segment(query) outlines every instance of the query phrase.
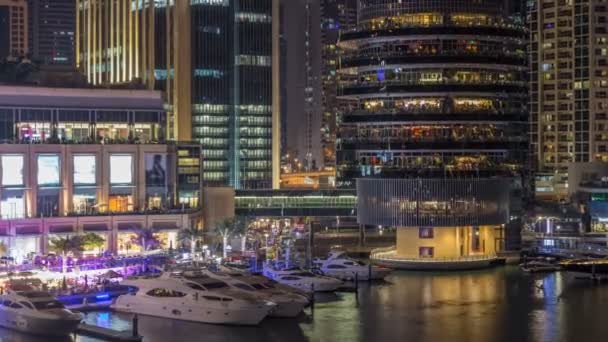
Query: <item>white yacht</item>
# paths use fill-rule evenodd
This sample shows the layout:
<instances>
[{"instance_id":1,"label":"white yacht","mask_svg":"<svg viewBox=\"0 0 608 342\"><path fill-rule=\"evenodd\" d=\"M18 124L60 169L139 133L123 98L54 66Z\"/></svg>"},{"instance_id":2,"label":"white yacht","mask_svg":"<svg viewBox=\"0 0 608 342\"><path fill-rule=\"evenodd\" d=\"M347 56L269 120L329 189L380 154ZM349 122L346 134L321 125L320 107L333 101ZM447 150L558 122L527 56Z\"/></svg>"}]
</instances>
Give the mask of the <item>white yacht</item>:
<instances>
[{"instance_id":1,"label":"white yacht","mask_svg":"<svg viewBox=\"0 0 608 342\"><path fill-rule=\"evenodd\" d=\"M345 280L354 280L356 277L360 280L378 280L383 279L390 274L391 270L387 268L366 264L360 261L348 257L345 252L337 251L331 251L327 258L315 258L312 263L323 272L323 274Z\"/></svg>"},{"instance_id":2,"label":"white yacht","mask_svg":"<svg viewBox=\"0 0 608 342\"><path fill-rule=\"evenodd\" d=\"M343 282L335 278L325 276L313 273L299 268L277 269L268 264L265 264L263 270L263 275L279 283L290 286L308 293L313 292L331 292L336 290L342 286Z\"/></svg>"},{"instance_id":3,"label":"white yacht","mask_svg":"<svg viewBox=\"0 0 608 342\"><path fill-rule=\"evenodd\" d=\"M242 273L213 272L209 270L200 271L205 275L222 281L232 288L255 296L263 300L269 301L277 305L270 313L270 317L295 317L300 314L305 307L309 304L309 299L305 295L299 294L294 291L289 291L279 288L281 286L276 286L268 279L264 277L249 275ZM193 278L192 281L197 281L197 278ZM186 279L189 279L186 273Z\"/></svg>"},{"instance_id":4,"label":"white yacht","mask_svg":"<svg viewBox=\"0 0 608 342\"><path fill-rule=\"evenodd\" d=\"M0 308L0 326L28 333L40 335L61 336L67 336L75 331L83 318L82 314L73 312L65 308L63 305L47 292L35 291L9 291L8 293L0 296L1 303Z\"/></svg>"},{"instance_id":5,"label":"white yacht","mask_svg":"<svg viewBox=\"0 0 608 342\"><path fill-rule=\"evenodd\" d=\"M243 296L238 296L210 291L211 283L207 288L196 282L179 279L161 277L148 279L142 278L123 281L123 285L133 286L139 290L135 293L120 296L111 306L115 310L120 311L181 320L215 324L252 325L257 325L267 316L274 306L272 303L265 302Z\"/></svg>"}]
</instances>

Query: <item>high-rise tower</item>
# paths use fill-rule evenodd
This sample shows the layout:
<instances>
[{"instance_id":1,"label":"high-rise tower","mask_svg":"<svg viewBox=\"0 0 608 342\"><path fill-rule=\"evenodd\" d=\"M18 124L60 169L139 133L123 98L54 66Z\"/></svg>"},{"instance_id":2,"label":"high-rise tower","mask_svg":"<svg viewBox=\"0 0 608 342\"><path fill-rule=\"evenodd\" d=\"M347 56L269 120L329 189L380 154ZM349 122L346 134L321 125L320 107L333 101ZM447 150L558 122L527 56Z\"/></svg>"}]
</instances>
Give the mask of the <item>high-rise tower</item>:
<instances>
[{"instance_id":1,"label":"high-rise tower","mask_svg":"<svg viewBox=\"0 0 608 342\"><path fill-rule=\"evenodd\" d=\"M505 0L442 0L436 1L360 0L357 31L342 32L339 44L341 50L339 99L345 102L340 118L337 142L337 171L339 187L358 187L358 220L361 225L397 226L397 249L379 258L391 258L406 266L420 259L438 258L436 266L445 258L453 258L463 264L476 259L470 266L487 265L493 254L505 246L504 226L509 222L509 196L524 185L527 132L525 27L506 15Z\"/></svg>"},{"instance_id":2,"label":"high-rise tower","mask_svg":"<svg viewBox=\"0 0 608 342\"><path fill-rule=\"evenodd\" d=\"M27 3L23 0L0 0L0 59L8 57L24 57L28 52L28 44Z\"/></svg>"},{"instance_id":3,"label":"high-rise tower","mask_svg":"<svg viewBox=\"0 0 608 342\"><path fill-rule=\"evenodd\" d=\"M177 140L197 140L203 145L203 183L208 186L229 185L238 188L269 188L278 186L280 137L279 68L278 0L146 1L142 0L128 1L105 0L91 1L79 0L77 53L79 66L85 73L91 83L99 85L142 83L148 87L164 91L167 104L169 138Z\"/></svg>"}]
</instances>

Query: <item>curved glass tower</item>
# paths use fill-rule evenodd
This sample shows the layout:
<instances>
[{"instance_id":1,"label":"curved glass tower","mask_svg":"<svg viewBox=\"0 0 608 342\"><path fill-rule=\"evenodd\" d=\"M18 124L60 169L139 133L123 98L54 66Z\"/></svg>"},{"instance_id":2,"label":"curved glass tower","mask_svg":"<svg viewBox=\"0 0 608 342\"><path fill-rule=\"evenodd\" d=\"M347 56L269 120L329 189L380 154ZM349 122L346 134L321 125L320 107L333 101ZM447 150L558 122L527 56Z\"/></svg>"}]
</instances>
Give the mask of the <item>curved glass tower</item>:
<instances>
[{"instance_id":1,"label":"curved glass tower","mask_svg":"<svg viewBox=\"0 0 608 342\"><path fill-rule=\"evenodd\" d=\"M500 249L505 234L501 229L508 219L509 193L514 184L522 184L527 147L527 106L525 28L516 21L506 16L505 0L435 0L431 1L383 0L361 0L358 30L343 33L339 43L344 53L341 59L339 97L347 104L341 116L337 144L337 166L339 186L352 187L359 183L359 220L361 224L399 226L396 253L412 258L465 258L490 256Z\"/></svg>"}]
</instances>

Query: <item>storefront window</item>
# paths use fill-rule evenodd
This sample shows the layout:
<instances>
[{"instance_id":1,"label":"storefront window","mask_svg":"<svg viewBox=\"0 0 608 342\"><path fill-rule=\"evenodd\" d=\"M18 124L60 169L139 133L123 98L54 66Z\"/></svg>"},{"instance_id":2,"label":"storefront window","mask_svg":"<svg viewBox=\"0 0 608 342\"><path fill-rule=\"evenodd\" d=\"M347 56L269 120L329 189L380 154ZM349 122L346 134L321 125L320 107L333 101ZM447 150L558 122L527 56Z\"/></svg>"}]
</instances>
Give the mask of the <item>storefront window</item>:
<instances>
[{"instance_id":1,"label":"storefront window","mask_svg":"<svg viewBox=\"0 0 608 342\"><path fill-rule=\"evenodd\" d=\"M133 195L110 195L109 198L108 208L110 212L129 212L133 211Z\"/></svg>"},{"instance_id":2,"label":"storefront window","mask_svg":"<svg viewBox=\"0 0 608 342\"><path fill-rule=\"evenodd\" d=\"M25 217L25 203L24 198L23 191L4 191L2 195L2 199L0 202L0 216L4 219L16 219Z\"/></svg>"},{"instance_id":3,"label":"storefront window","mask_svg":"<svg viewBox=\"0 0 608 342\"><path fill-rule=\"evenodd\" d=\"M20 186L24 185L24 178L23 174L24 164L24 159L23 155L4 155L1 157L2 167L2 186Z\"/></svg>"},{"instance_id":4,"label":"storefront window","mask_svg":"<svg viewBox=\"0 0 608 342\"><path fill-rule=\"evenodd\" d=\"M127 124L108 124L98 123L96 127L96 131L97 137L101 139L120 140L127 140L129 137L129 130Z\"/></svg>"},{"instance_id":5,"label":"storefront window","mask_svg":"<svg viewBox=\"0 0 608 342\"><path fill-rule=\"evenodd\" d=\"M137 234L130 232L124 233L119 233L117 239L117 249L119 255L128 255L141 253L142 249L140 244L134 242L137 238Z\"/></svg>"},{"instance_id":6,"label":"storefront window","mask_svg":"<svg viewBox=\"0 0 608 342\"><path fill-rule=\"evenodd\" d=\"M96 205L96 192L97 192L95 188L75 188L73 196L73 211L78 214L86 214L95 213L98 209Z\"/></svg>"},{"instance_id":7,"label":"storefront window","mask_svg":"<svg viewBox=\"0 0 608 342\"><path fill-rule=\"evenodd\" d=\"M29 258L40 253L40 236L18 236L13 239L13 242L9 249L9 255L14 258L16 263L21 263L25 260L31 259Z\"/></svg>"},{"instance_id":8,"label":"storefront window","mask_svg":"<svg viewBox=\"0 0 608 342\"><path fill-rule=\"evenodd\" d=\"M60 164L59 155L38 155L37 160L38 173L37 176L37 182L38 186L56 186L60 184Z\"/></svg>"},{"instance_id":9,"label":"storefront window","mask_svg":"<svg viewBox=\"0 0 608 342\"><path fill-rule=\"evenodd\" d=\"M132 184L133 180L133 155L120 155L110 155L110 184Z\"/></svg>"},{"instance_id":10,"label":"storefront window","mask_svg":"<svg viewBox=\"0 0 608 342\"><path fill-rule=\"evenodd\" d=\"M164 250L173 249L178 247L178 236L177 238L178 233L173 231L164 231L156 234L157 239L160 243L160 248Z\"/></svg>"},{"instance_id":11,"label":"storefront window","mask_svg":"<svg viewBox=\"0 0 608 342\"><path fill-rule=\"evenodd\" d=\"M96 157L93 155L75 155L73 160L74 160L73 166L74 168L73 180L74 184L79 185L91 185L96 184Z\"/></svg>"},{"instance_id":12,"label":"storefront window","mask_svg":"<svg viewBox=\"0 0 608 342\"><path fill-rule=\"evenodd\" d=\"M51 191L43 191L39 192L37 199L37 215L40 217L54 217L59 216L59 192L55 189Z\"/></svg>"},{"instance_id":13,"label":"storefront window","mask_svg":"<svg viewBox=\"0 0 608 342\"><path fill-rule=\"evenodd\" d=\"M179 204L185 208L194 208L198 207L198 192L196 191L180 191L179 194Z\"/></svg>"},{"instance_id":14,"label":"storefront window","mask_svg":"<svg viewBox=\"0 0 608 342\"><path fill-rule=\"evenodd\" d=\"M50 123L36 122L23 122L19 124L19 139L22 141L44 141L51 136L50 131Z\"/></svg>"},{"instance_id":15,"label":"storefront window","mask_svg":"<svg viewBox=\"0 0 608 342\"><path fill-rule=\"evenodd\" d=\"M89 123L58 123L58 138L63 139L70 141L84 141L90 139L90 135L89 131L90 125Z\"/></svg>"}]
</instances>

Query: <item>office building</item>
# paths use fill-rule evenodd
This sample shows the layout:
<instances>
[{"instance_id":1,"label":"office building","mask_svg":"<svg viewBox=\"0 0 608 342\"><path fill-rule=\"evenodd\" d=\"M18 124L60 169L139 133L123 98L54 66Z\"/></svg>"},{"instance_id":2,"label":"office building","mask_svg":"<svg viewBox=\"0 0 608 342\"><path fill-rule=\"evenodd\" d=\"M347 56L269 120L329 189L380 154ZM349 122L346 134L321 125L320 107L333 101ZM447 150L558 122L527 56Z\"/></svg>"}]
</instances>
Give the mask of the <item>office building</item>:
<instances>
[{"instance_id":1,"label":"office building","mask_svg":"<svg viewBox=\"0 0 608 342\"><path fill-rule=\"evenodd\" d=\"M0 60L9 57L24 57L28 52L28 25L27 21L28 17L27 4L24 0L0 0Z\"/></svg>"},{"instance_id":2,"label":"office building","mask_svg":"<svg viewBox=\"0 0 608 342\"><path fill-rule=\"evenodd\" d=\"M525 162L527 151L527 107L525 27L506 16L505 2L500 0L383 1L361 0L359 9L357 31L342 32L338 45L342 50L339 73L346 77L340 78L339 99L346 102L341 116L337 140L337 183L342 188L357 187L359 224L371 226L397 226L397 249L379 254L373 257L395 267L446 267L444 259L455 259L447 267L477 267L488 265L506 245L504 228L510 221L510 195L524 186Z\"/></svg>"},{"instance_id":3,"label":"office building","mask_svg":"<svg viewBox=\"0 0 608 342\"><path fill-rule=\"evenodd\" d=\"M76 18L76 0L28 0L28 37L29 52L33 59L41 64L73 66L75 61L75 40Z\"/></svg>"},{"instance_id":4,"label":"office building","mask_svg":"<svg viewBox=\"0 0 608 342\"><path fill-rule=\"evenodd\" d=\"M164 91L167 113L167 137L174 140L199 142L203 145L204 165L203 183L208 186L232 186L236 188L265 188L278 187L280 141L279 64L279 3L275 0L157 1L153 2L137 1L131 3L101 0L96 2L78 1L77 22L77 64L93 85L106 85L142 82L149 88Z\"/></svg>"},{"instance_id":5,"label":"office building","mask_svg":"<svg viewBox=\"0 0 608 342\"><path fill-rule=\"evenodd\" d=\"M567 170L570 163L608 161L608 28L606 24L608 16L608 5L604 1L586 0L582 1L528 1L528 14L530 37L529 47L530 61L530 133L531 155L536 173L536 196L542 198L563 199L567 197Z\"/></svg>"}]
</instances>

